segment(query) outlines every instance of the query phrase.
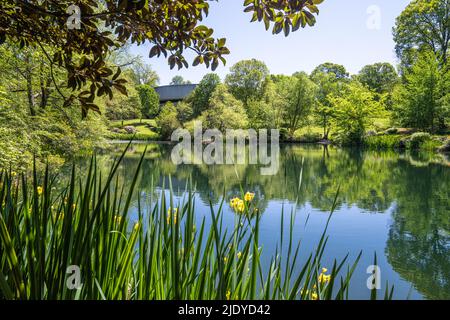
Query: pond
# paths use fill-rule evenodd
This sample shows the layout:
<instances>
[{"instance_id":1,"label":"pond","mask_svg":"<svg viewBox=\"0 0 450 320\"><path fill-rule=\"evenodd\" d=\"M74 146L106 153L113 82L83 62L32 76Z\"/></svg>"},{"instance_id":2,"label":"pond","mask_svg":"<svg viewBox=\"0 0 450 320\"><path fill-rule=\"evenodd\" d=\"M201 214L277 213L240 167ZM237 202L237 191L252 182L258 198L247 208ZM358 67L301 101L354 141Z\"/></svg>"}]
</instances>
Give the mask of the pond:
<instances>
[{"instance_id":1,"label":"pond","mask_svg":"<svg viewBox=\"0 0 450 320\"><path fill-rule=\"evenodd\" d=\"M257 165L173 165L170 156L171 146L166 144L137 144L132 145L119 170L119 177L126 186L131 180L145 146L148 150L137 185L143 202L162 192L167 192L170 178L177 203L181 203L183 194L190 179L195 187L195 204L197 215L210 220L210 204L218 208L224 196L224 223L232 226L235 214L230 207L228 199L241 194L240 190L255 192L261 216L260 239L263 249L263 261L269 263L280 234L281 214L289 215L294 211L294 242L301 240L300 259L305 259L315 247L323 231L338 189L338 205L332 217L328 232L329 238L323 260L324 266L330 268L335 258L341 260L349 253L349 264L353 262L361 250L362 257L354 273L350 291L350 299L367 299L371 296L366 284L369 276L366 269L372 264L376 252L381 273L381 288L379 296L383 297L386 282L394 286L394 299L450 299L450 167L448 159L441 155L378 152L309 145L281 145L280 170L273 176L262 176ZM126 145L118 144L113 152L99 156L99 163L107 170L108 165ZM133 203L131 217L137 218L137 196ZM285 221L284 228L288 228L289 223Z\"/></svg>"}]
</instances>

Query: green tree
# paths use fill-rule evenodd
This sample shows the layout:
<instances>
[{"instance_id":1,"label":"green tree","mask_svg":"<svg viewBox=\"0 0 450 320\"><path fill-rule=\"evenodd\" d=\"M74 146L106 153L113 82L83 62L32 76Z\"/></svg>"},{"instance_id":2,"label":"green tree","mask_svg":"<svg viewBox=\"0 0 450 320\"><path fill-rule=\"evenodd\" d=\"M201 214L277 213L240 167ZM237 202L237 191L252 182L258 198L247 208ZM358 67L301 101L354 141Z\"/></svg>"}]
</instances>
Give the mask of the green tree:
<instances>
[{"instance_id":1,"label":"green tree","mask_svg":"<svg viewBox=\"0 0 450 320\"><path fill-rule=\"evenodd\" d=\"M392 95L395 85L398 83L399 79L398 75L395 69L391 64L387 63L377 63L365 66L359 73L356 77L358 81L359 81L366 86L376 94L376 99L384 104L385 104L386 109L391 110L393 105Z\"/></svg>"},{"instance_id":2,"label":"green tree","mask_svg":"<svg viewBox=\"0 0 450 320\"><path fill-rule=\"evenodd\" d=\"M170 85L177 85L190 84L191 82L187 80L183 80L185 79L181 76L179 75L173 77L170 83Z\"/></svg>"},{"instance_id":3,"label":"green tree","mask_svg":"<svg viewBox=\"0 0 450 320\"><path fill-rule=\"evenodd\" d=\"M249 123L249 127L256 129L267 129L276 128L275 117L275 111L272 107L271 102L265 99L259 100L254 100L252 99L248 102L247 111Z\"/></svg>"},{"instance_id":4,"label":"green tree","mask_svg":"<svg viewBox=\"0 0 450 320\"><path fill-rule=\"evenodd\" d=\"M396 44L396 52L404 67L410 67L413 63L418 51L426 51L430 50L435 53L437 57L446 63L448 57L448 53L450 37L450 0L413 0L406 8L396 20L396 24L393 30L394 40Z\"/></svg>"},{"instance_id":5,"label":"green tree","mask_svg":"<svg viewBox=\"0 0 450 320\"><path fill-rule=\"evenodd\" d=\"M135 85L148 85L153 87L157 86L160 80L158 74L153 70L149 64L147 64L143 61L141 56L137 56L131 63L130 68L132 71L132 79Z\"/></svg>"},{"instance_id":6,"label":"green tree","mask_svg":"<svg viewBox=\"0 0 450 320\"><path fill-rule=\"evenodd\" d=\"M193 110L191 104L185 101L182 101L176 104L177 114L177 118L180 123L183 124L187 122L193 118Z\"/></svg>"},{"instance_id":7,"label":"green tree","mask_svg":"<svg viewBox=\"0 0 450 320\"><path fill-rule=\"evenodd\" d=\"M219 84L213 93L210 100L210 105L208 109L202 113L201 118L204 121L203 126L210 129L220 129L223 133L227 129L245 129L248 125L248 119L244 108L242 102L238 100L230 93L225 85Z\"/></svg>"},{"instance_id":8,"label":"green tree","mask_svg":"<svg viewBox=\"0 0 450 320\"><path fill-rule=\"evenodd\" d=\"M341 78L336 77L336 73L329 73L318 71L311 75L311 79L318 87L317 96L318 102L313 110L313 114L315 119L315 122L323 128L323 139L328 139L332 126L332 120L334 112L333 107L329 99L332 96L338 96L342 89L345 85L346 81Z\"/></svg>"},{"instance_id":9,"label":"green tree","mask_svg":"<svg viewBox=\"0 0 450 320\"><path fill-rule=\"evenodd\" d=\"M194 54L193 65L204 64L214 70L229 52L224 38L217 39L213 37L214 30L200 24L208 13L210 8L208 0L151 1L141 0L107 0L103 1L81 0L74 2L69 0L57 1L32 0L28 1L4 0L0 2L0 44L9 41L25 46L36 46L40 48L50 64L63 66L66 70L67 87L75 91L64 98L66 105L78 101L82 109L82 115L86 116L89 110L100 111L94 102L96 96L113 95L113 88L125 94L125 88L118 69L117 73L105 64L110 50L131 43L136 44L151 43L150 57L164 55L168 60L169 66L181 68L189 66L184 54L189 48ZM273 22L273 33L284 31L285 35L307 25L315 25L318 0L290 1L281 6L278 2L264 1L250 3L245 0L246 11L254 15L252 21L264 21L267 30ZM76 5L81 10L81 21L76 21L70 14L68 19L67 9L72 5Z\"/></svg>"},{"instance_id":10,"label":"green tree","mask_svg":"<svg viewBox=\"0 0 450 320\"><path fill-rule=\"evenodd\" d=\"M340 80L347 79L349 78L349 74L346 70L344 66L337 64L327 62L316 67L311 74L311 78L315 78L319 73L333 74L335 78Z\"/></svg>"},{"instance_id":11,"label":"green tree","mask_svg":"<svg viewBox=\"0 0 450 320\"><path fill-rule=\"evenodd\" d=\"M394 93L394 119L400 124L404 126L422 129L423 130L435 131L444 128L448 119L450 107L448 103L449 73L439 68L439 63L434 53L430 52L422 52L415 63L404 75L404 84L397 87Z\"/></svg>"},{"instance_id":12,"label":"green tree","mask_svg":"<svg viewBox=\"0 0 450 320\"><path fill-rule=\"evenodd\" d=\"M117 95L112 98L114 99L104 99L105 113L106 118L110 120L121 120L141 118L142 115L140 107L141 105L139 96L136 90L133 86L128 86L128 96L121 95Z\"/></svg>"},{"instance_id":13,"label":"green tree","mask_svg":"<svg viewBox=\"0 0 450 320\"><path fill-rule=\"evenodd\" d=\"M160 106L159 96L155 89L149 85L143 84L136 87L139 94L142 115L146 117L146 118L150 118L154 117L159 114Z\"/></svg>"},{"instance_id":14,"label":"green tree","mask_svg":"<svg viewBox=\"0 0 450 320\"><path fill-rule=\"evenodd\" d=\"M338 96L333 95L329 98L333 109L333 123L335 130L336 139L341 143L346 144L360 144L363 140L367 128L373 118L380 115L382 111L381 104L375 100L374 94L372 92L357 81L353 81L346 85L343 94Z\"/></svg>"},{"instance_id":15,"label":"green tree","mask_svg":"<svg viewBox=\"0 0 450 320\"><path fill-rule=\"evenodd\" d=\"M189 99L190 104L191 102L193 113L194 118L199 115L206 110L209 105L209 101L213 93L216 88L221 82L220 78L217 74L213 73L209 73L204 76L198 85L193 92L191 97Z\"/></svg>"},{"instance_id":16,"label":"green tree","mask_svg":"<svg viewBox=\"0 0 450 320\"><path fill-rule=\"evenodd\" d=\"M395 85L398 81L398 75L394 67L389 63L375 63L375 64L364 66L356 78L363 84L373 91L379 94L390 93L393 89Z\"/></svg>"},{"instance_id":17,"label":"green tree","mask_svg":"<svg viewBox=\"0 0 450 320\"><path fill-rule=\"evenodd\" d=\"M234 97L243 102L246 107L249 99L254 99L259 100L264 96L266 80L269 75L269 70L264 62L259 61L255 59L244 60L237 63L230 68L230 72L226 77L225 82L228 87L230 92L234 95Z\"/></svg>"},{"instance_id":18,"label":"green tree","mask_svg":"<svg viewBox=\"0 0 450 320\"><path fill-rule=\"evenodd\" d=\"M173 103L169 102L162 107L160 114L156 117L156 121L157 125L160 129L160 134L162 139L170 139L172 132L177 129L181 127L177 117L178 117L177 110Z\"/></svg>"},{"instance_id":19,"label":"green tree","mask_svg":"<svg viewBox=\"0 0 450 320\"><path fill-rule=\"evenodd\" d=\"M312 111L315 107L317 103L317 86L311 81L306 73L301 72L290 78L288 91L287 102L283 111L283 127L287 128L288 134L292 137L295 131L308 123Z\"/></svg>"}]
</instances>

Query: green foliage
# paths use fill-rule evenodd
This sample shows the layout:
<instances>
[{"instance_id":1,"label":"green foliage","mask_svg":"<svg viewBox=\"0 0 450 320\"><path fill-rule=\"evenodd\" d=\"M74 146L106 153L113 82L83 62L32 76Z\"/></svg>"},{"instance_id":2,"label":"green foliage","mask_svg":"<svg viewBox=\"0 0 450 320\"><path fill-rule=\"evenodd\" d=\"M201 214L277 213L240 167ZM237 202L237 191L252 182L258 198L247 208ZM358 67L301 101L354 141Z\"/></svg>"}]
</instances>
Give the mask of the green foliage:
<instances>
[{"instance_id":1,"label":"green foliage","mask_svg":"<svg viewBox=\"0 0 450 320\"><path fill-rule=\"evenodd\" d=\"M292 137L295 131L301 127L309 123L309 116L317 104L317 86L309 78L306 73L297 73L296 75L287 80L289 86L287 89L286 103L282 112L282 117L283 119L282 126L288 129L288 134Z\"/></svg>"},{"instance_id":2,"label":"green foliage","mask_svg":"<svg viewBox=\"0 0 450 320\"><path fill-rule=\"evenodd\" d=\"M448 36L450 31L450 16L449 12L450 0L412 0L397 19L393 33L396 44L396 52L401 61L404 68L409 68L415 61L418 52L429 51L433 52L446 63L448 55L450 37Z\"/></svg>"},{"instance_id":3,"label":"green foliage","mask_svg":"<svg viewBox=\"0 0 450 320\"><path fill-rule=\"evenodd\" d=\"M183 80L185 79L181 76L179 75L173 77L170 83L170 85L176 85L191 84L191 82L187 80Z\"/></svg>"},{"instance_id":4,"label":"green foliage","mask_svg":"<svg viewBox=\"0 0 450 320\"><path fill-rule=\"evenodd\" d=\"M418 128L422 130L437 131L445 127L448 120L450 108L448 102L448 90L450 82L448 73L444 70L439 70L439 63L434 54L430 52L426 52L419 55L418 59L409 71L404 74L404 84L397 87L394 93L394 118L400 125L408 127Z\"/></svg>"},{"instance_id":5,"label":"green foliage","mask_svg":"<svg viewBox=\"0 0 450 320\"><path fill-rule=\"evenodd\" d=\"M411 149L420 149L423 144L431 140L431 135L428 133L422 132L418 132L413 134L412 134L409 140L409 145Z\"/></svg>"},{"instance_id":6,"label":"green foliage","mask_svg":"<svg viewBox=\"0 0 450 320\"><path fill-rule=\"evenodd\" d=\"M0 49L0 120L1 146L0 167L18 166L23 167L29 166L34 154L39 162L51 161L60 164L62 158L69 158L79 154L90 153L96 148L106 146L103 137L106 130L104 117L96 114L89 115L82 121L79 105L65 106L62 95L67 95L70 91L66 89L57 89L55 84L65 80L64 70L56 66L49 66L43 54L38 49L28 48L20 49L5 43ZM102 98L98 98L97 102L101 105L102 111L107 114L107 108ZM120 107L123 103L118 103Z\"/></svg>"},{"instance_id":7,"label":"green foliage","mask_svg":"<svg viewBox=\"0 0 450 320\"><path fill-rule=\"evenodd\" d=\"M275 111L270 102L264 99L258 100L251 99L248 103L247 110L249 126L254 129L265 129L276 128L275 118L275 114L276 110Z\"/></svg>"},{"instance_id":8,"label":"green foliage","mask_svg":"<svg viewBox=\"0 0 450 320\"><path fill-rule=\"evenodd\" d=\"M159 114L160 106L160 98L158 94L152 86L144 84L142 85L138 85L136 88L138 92L140 100L141 108L142 115L148 118L152 118Z\"/></svg>"},{"instance_id":9,"label":"green foliage","mask_svg":"<svg viewBox=\"0 0 450 320\"><path fill-rule=\"evenodd\" d=\"M338 64L330 63L332 62L328 62L318 66L312 71L311 76L312 79L316 78L319 74L323 73L328 74L339 80L344 80L349 78L349 74L346 70L344 66Z\"/></svg>"},{"instance_id":10,"label":"green foliage","mask_svg":"<svg viewBox=\"0 0 450 320\"><path fill-rule=\"evenodd\" d=\"M170 139L172 132L177 129L181 127L180 123L178 120L178 115L177 110L173 103L169 102L162 106L160 114L157 116L156 121L157 125L160 129L161 138L166 139Z\"/></svg>"},{"instance_id":11,"label":"green foliage","mask_svg":"<svg viewBox=\"0 0 450 320\"><path fill-rule=\"evenodd\" d=\"M333 96L330 98L330 102L333 108L333 123L337 133L335 135L338 141L343 144L361 144L363 140L366 130L372 118L382 113L382 108L379 102L374 99L374 94L357 81L353 81L345 87L345 92L340 96Z\"/></svg>"},{"instance_id":12,"label":"green foliage","mask_svg":"<svg viewBox=\"0 0 450 320\"><path fill-rule=\"evenodd\" d=\"M230 72L226 77L225 82L228 87L229 91L233 94L235 98L241 101L246 106L250 99L260 100L264 96L266 85L266 80L269 75L269 71L265 63L252 58L251 60L244 60L237 63L230 68Z\"/></svg>"},{"instance_id":13,"label":"green foliage","mask_svg":"<svg viewBox=\"0 0 450 320\"><path fill-rule=\"evenodd\" d=\"M183 124L187 122L193 118L193 109L191 105L192 104L185 101L182 101L176 104L177 114L177 118L180 123Z\"/></svg>"},{"instance_id":14,"label":"green foliage","mask_svg":"<svg viewBox=\"0 0 450 320\"><path fill-rule=\"evenodd\" d=\"M193 117L197 117L204 111L208 108L210 99L213 93L216 88L221 82L220 78L217 74L209 73L204 76L194 91L188 101L191 103L193 113Z\"/></svg>"},{"instance_id":15,"label":"green foliage","mask_svg":"<svg viewBox=\"0 0 450 320\"><path fill-rule=\"evenodd\" d=\"M315 122L323 128L323 138L328 140L331 129L333 114L334 114L333 107L329 99L332 96L336 96L341 93L346 82L346 78L336 76L336 73L332 72L328 72L328 69L318 67L310 76L311 80L318 86L317 96L318 102L313 110L313 115L315 119ZM336 72L346 72L340 67L335 65Z\"/></svg>"},{"instance_id":16,"label":"green foliage","mask_svg":"<svg viewBox=\"0 0 450 320\"><path fill-rule=\"evenodd\" d=\"M123 74L123 78L129 81L125 86L127 90L127 96L123 95L114 95L112 99L104 98L97 104L104 105L105 113L106 118L110 120L134 119L141 117L141 104L138 92L130 80L131 80L132 74L128 70Z\"/></svg>"},{"instance_id":17,"label":"green foliage","mask_svg":"<svg viewBox=\"0 0 450 320\"><path fill-rule=\"evenodd\" d=\"M7 168L11 166L18 167L24 166L32 160L33 142L32 136L27 128L26 115L21 114L19 110L15 110L12 108L0 103L0 168Z\"/></svg>"},{"instance_id":18,"label":"green foliage","mask_svg":"<svg viewBox=\"0 0 450 320\"><path fill-rule=\"evenodd\" d=\"M210 105L208 109L202 113L201 117L204 127L218 129L223 132L227 129L244 129L248 127L248 120L246 112L241 101L237 100L227 89L226 85L219 84L213 93L210 100Z\"/></svg>"},{"instance_id":19,"label":"green foliage","mask_svg":"<svg viewBox=\"0 0 450 320\"><path fill-rule=\"evenodd\" d=\"M367 136L365 137L363 142L365 147L371 150L391 150L401 148L401 142L404 137L403 137L399 135L389 134L391 135L379 135Z\"/></svg>"},{"instance_id":20,"label":"green foliage","mask_svg":"<svg viewBox=\"0 0 450 320\"><path fill-rule=\"evenodd\" d=\"M157 73L153 70L152 70L151 66L147 64L143 61L141 56L138 56L131 64L130 68L132 72L132 80L135 85L147 85L152 87L156 86L159 82L159 77Z\"/></svg>"},{"instance_id":21,"label":"green foliage","mask_svg":"<svg viewBox=\"0 0 450 320\"><path fill-rule=\"evenodd\" d=\"M391 64L387 63L375 63L377 64L369 65L365 66L359 73L357 78L361 83L365 85L374 92L379 94L388 93L392 92L394 86L398 81L398 77L397 73L395 69Z\"/></svg>"},{"instance_id":22,"label":"green foliage","mask_svg":"<svg viewBox=\"0 0 450 320\"><path fill-rule=\"evenodd\" d=\"M107 138L115 140L128 141L133 140L131 139L138 141L155 141L160 139L160 135L159 134L155 132L145 133L140 133L132 134L124 133L118 132L120 133L112 132L108 132L106 135Z\"/></svg>"}]
</instances>

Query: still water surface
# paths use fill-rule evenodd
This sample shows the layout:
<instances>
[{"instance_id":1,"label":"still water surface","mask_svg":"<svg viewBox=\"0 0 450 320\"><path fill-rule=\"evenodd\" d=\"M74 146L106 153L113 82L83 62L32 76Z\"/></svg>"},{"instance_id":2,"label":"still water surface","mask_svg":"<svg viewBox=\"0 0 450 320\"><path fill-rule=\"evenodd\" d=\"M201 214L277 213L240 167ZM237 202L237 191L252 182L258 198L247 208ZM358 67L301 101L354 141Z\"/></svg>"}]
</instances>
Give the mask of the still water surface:
<instances>
[{"instance_id":1,"label":"still water surface","mask_svg":"<svg viewBox=\"0 0 450 320\"><path fill-rule=\"evenodd\" d=\"M169 175L176 195L175 202L181 202L189 178L195 186L196 211L198 218L210 219L209 203L218 208L225 192L224 223L232 227L235 215L229 206L229 199L240 194L240 185L246 191L254 192L262 215L260 231L260 239L263 250L263 260L268 264L279 238L280 230L281 212L288 214L295 211L294 242L302 241L300 258L306 258L317 243L322 233L337 190L340 185L339 204L332 218L328 233L329 239L323 261L324 266L331 267L334 259L340 260L348 253L351 263L362 249L362 257L353 277L349 298L364 299L371 297L366 285L367 277L366 268L373 263L373 255L377 253L382 285L379 295L383 296L386 281L395 286L394 299L450 299L450 161L443 156L424 154L400 154L392 152L375 152L319 146L281 145L280 171L274 176L262 176L257 165L173 165L170 156L171 145L157 144L134 144L127 154L119 171L119 176L124 184L130 183L145 145L148 149L138 184L142 201L157 193L167 192ZM105 168L125 145L117 145L115 151L99 157L99 161ZM131 210L131 218L137 218L137 197ZM303 181L299 189L299 176Z\"/></svg>"}]
</instances>

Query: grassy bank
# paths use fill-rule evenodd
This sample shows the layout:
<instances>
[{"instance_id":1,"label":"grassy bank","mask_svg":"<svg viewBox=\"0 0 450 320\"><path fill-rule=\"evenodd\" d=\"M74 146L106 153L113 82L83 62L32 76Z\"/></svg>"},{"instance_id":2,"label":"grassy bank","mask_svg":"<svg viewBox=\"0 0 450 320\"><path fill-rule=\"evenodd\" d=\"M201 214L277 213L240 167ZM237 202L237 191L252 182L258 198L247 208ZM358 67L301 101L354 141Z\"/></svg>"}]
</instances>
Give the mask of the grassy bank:
<instances>
[{"instance_id":1,"label":"grassy bank","mask_svg":"<svg viewBox=\"0 0 450 320\"><path fill-rule=\"evenodd\" d=\"M153 141L160 140L160 136L158 132L155 120L151 119L133 119L131 120L122 120L110 121L109 126L108 124L109 130L106 137L112 140L124 140L128 141L134 138L134 140L147 141Z\"/></svg>"},{"instance_id":2,"label":"grassy bank","mask_svg":"<svg viewBox=\"0 0 450 320\"><path fill-rule=\"evenodd\" d=\"M416 150L436 152L437 151L448 151L449 137L445 135L431 135L427 133L417 132L418 133L406 134L382 134L365 137L363 143L365 148L372 150Z\"/></svg>"},{"instance_id":3,"label":"grassy bank","mask_svg":"<svg viewBox=\"0 0 450 320\"><path fill-rule=\"evenodd\" d=\"M210 209L212 225L207 227L204 217L199 225L192 193L188 187L183 202L176 206L172 195L158 199L148 208L139 207L137 221L131 221L128 210L134 194L141 194L135 188L144 156L142 156L129 189L119 185L116 173L124 152L112 165L108 176L100 176L94 157L85 178L80 179L74 167L68 184L57 188L55 180L48 170L41 175L34 171L31 177L3 171L0 177L0 299L237 299L346 299L353 272L360 258L350 263L346 258L329 266L329 270L324 269L321 261L328 239L326 233L329 220L315 250L302 262L299 257L300 245L293 242L293 216L282 214L277 250L268 266L262 266L263 251L259 241L259 217L251 198L242 191L241 199L232 201L236 212L234 229L227 231L222 223L223 207L229 199L223 199L219 210ZM70 290L67 285L72 273L65 273L69 266L79 266L82 286L75 290ZM283 233L283 226L286 222L290 226L288 234ZM392 292L385 292L385 298L392 298Z\"/></svg>"}]
</instances>

